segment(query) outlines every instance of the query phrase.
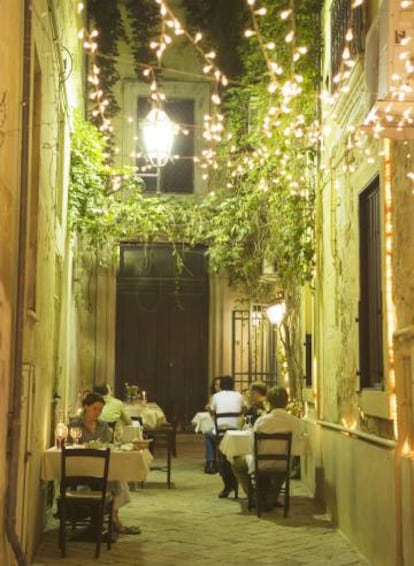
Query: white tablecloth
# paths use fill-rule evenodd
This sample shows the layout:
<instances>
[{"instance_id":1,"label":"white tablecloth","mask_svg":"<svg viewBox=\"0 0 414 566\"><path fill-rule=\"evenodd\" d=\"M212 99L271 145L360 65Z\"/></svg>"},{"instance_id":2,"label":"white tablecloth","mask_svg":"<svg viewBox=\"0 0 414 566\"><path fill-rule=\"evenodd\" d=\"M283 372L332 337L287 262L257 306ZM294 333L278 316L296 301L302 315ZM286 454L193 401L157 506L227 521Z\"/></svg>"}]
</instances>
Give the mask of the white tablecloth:
<instances>
[{"instance_id":1,"label":"white tablecloth","mask_svg":"<svg viewBox=\"0 0 414 566\"><path fill-rule=\"evenodd\" d=\"M219 446L220 451L224 454L229 461L232 462L234 457L248 455L252 450L252 439L253 431L249 430L228 430L225 434ZM305 434L293 437L291 455L302 455L309 454L310 449L308 436Z\"/></svg>"},{"instance_id":2,"label":"white tablecloth","mask_svg":"<svg viewBox=\"0 0 414 566\"><path fill-rule=\"evenodd\" d=\"M227 430L219 446L220 451L224 454L229 461L232 462L234 457L248 455L251 451L252 431L248 430Z\"/></svg>"},{"instance_id":3,"label":"white tablecloth","mask_svg":"<svg viewBox=\"0 0 414 566\"><path fill-rule=\"evenodd\" d=\"M124 408L126 413L131 417L140 417L142 420L144 428L150 429L154 429L166 421L166 417L163 411L159 405L155 403L151 402L144 403L142 402L138 402L134 403L124 403Z\"/></svg>"},{"instance_id":4,"label":"white tablecloth","mask_svg":"<svg viewBox=\"0 0 414 566\"><path fill-rule=\"evenodd\" d=\"M111 450L108 478L110 480L117 480L131 482L135 481L140 482L145 480L149 471L149 466L153 459L149 450L145 449L136 451L135 450L129 451ZM60 480L61 464L61 451L54 447L47 450L43 453L42 461L41 478L46 481ZM73 467L69 469L69 473L76 475L82 475L82 473L90 473L94 462L93 459L84 458L80 459L75 458L71 460Z\"/></svg>"},{"instance_id":5,"label":"white tablecloth","mask_svg":"<svg viewBox=\"0 0 414 566\"><path fill-rule=\"evenodd\" d=\"M214 423L213 419L208 411L202 412L197 412L193 418L191 422L195 429L196 433L200 432L204 434L211 431L214 427Z\"/></svg>"}]
</instances>

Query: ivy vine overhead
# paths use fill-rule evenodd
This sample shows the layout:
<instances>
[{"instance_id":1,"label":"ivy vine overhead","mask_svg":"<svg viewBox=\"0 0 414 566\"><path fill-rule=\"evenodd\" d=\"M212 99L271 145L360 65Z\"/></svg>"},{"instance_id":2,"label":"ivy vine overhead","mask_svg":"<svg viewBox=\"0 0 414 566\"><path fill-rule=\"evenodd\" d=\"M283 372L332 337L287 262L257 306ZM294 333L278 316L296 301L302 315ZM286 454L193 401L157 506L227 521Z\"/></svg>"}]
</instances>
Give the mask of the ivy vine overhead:
<instances>
[{"instance_id":1,"label":"ivy vine overhead","mask_svg":"<svg viewBox=\"0 0 414 566\"><path fill-rule=\"evenodd\" d=\"M99 29L97 55L101 64L99 85L111 102L109 108L111 116L119 110L113 88L119 78L116 65L121 40L128 43L135 61L136 80L146 80L141 70L152 67L160 77L164 69L157 51L170 48L166 36L185 35L189 40L189 48L205 49L214 69L223 64L224 71L220 73L219 98L211 103L222 116L223 133L210 144L209 159L199 156L209 175L210 193L203 196L165 196L151 197L144 194L136 172L118 172L105 165L106 141L79 118L72 139L72 162L70 211L73 228L89 236L96 246L129 238L148 242L160 240L191 245L202 244L208 247L210 269L227 272L230 282L243 288L246 296L257 299L263 287L261 278L263 261L268 260L275 266L279 284L288 296L299 285L312 278L315 176L318 141L317 129L320 34L318 1L285 2L232 0L224 3L213 0L182 0L180 14L185 12L188 22L183 24L163 0L127 0L109 3L90 0L88 4L89 13ZM113 178L129 186L121 193L110 190ZM223 34L223 16L229 24L229 33ZM206 74L206 61L201 61L200 77ZM220 53L213 59L212 49L217 45ZM281 15L286 4L290 6L288 15ZM127 27L122 17L129 18ZM208 22L208 29L199 29Z\"/></svg>"}]
</instances>

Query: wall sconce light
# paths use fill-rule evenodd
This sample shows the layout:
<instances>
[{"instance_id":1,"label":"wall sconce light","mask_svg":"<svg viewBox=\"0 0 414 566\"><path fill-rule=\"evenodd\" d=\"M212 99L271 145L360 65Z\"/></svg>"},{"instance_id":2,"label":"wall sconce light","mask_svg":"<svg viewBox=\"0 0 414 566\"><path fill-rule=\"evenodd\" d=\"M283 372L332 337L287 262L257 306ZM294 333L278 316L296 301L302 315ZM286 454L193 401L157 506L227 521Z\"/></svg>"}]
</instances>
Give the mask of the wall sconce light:
<instances>
[{"instance_id":1,"label":"wall sconce light","mask_svg":"<svg viewBox=\"0 0 414 566\"><path fill-rule=\"evenodd\" d=\"M269 319L270 323L275 325L280 326L285 316L286 312L286 302L279 302L269 306L266 310L266 315Z\"/></svg>"}]
</instances>

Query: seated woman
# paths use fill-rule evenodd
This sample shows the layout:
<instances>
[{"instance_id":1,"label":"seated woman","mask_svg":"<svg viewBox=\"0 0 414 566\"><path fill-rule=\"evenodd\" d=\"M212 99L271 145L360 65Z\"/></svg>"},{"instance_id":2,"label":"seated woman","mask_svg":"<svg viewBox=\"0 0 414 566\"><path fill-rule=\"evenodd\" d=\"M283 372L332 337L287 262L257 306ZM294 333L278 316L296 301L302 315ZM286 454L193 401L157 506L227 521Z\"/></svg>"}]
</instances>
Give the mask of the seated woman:
<instances>
[{"instance_id":1,"label":"seated woman","mask_svg":"<svg viewBox=\"0 0 414 566\"><path fill-rule=\"evenodd\" d=\"M96 393L88 393L82 401L83 409L81 414L70 421L68 426L69 430L73 427L80 427L82 432L81 440L84 444L93 441L108 443L112 441L112 432L107 423L100 418L105 402L102 396ZM121 522L119 518L119 508L127 503L131 501L127 482L121 481L109 481L108 486L114 496L113 529L119 533L138 534L142 531L137 527L125 527Z\"/></svg>"},{"instance_id":2,"label":"seated woman","mask_svg":"<svg viewBox=\"0 0 414 566\"><path fill-rule=\"evenodd\" d=\"M119 422L126 425L131 425L133 422L125 410L123 401L114 397L110 385L105 383L94 385L94 392L100 394L104 399L105 404L101 416L103 420L114 425Z\"/></svg>"}]
</instances>

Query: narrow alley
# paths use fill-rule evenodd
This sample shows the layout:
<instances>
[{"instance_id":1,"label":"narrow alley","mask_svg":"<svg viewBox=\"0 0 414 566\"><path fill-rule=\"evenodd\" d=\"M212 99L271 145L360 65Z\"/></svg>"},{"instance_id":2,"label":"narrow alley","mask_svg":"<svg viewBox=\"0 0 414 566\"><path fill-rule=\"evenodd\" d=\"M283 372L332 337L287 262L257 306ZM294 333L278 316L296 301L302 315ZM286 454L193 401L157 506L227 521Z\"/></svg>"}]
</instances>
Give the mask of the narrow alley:
<instances>
[{"instance_id":1,"label":"narrow alley","mask_svg":"<svg viewBox=\"0 0 414 566\"><path fill-rule=\"evenodd\" d=\"M141 535L122 535L109 552L103 544L99 564L117 566L167 566L224 564L241 566L249 564L281 566L360 566L369 564L335 528L307 494L306 489L300 481L292 480L291 510L288 518L284 520L280 509L262 515L261 519L247 509L245 500L218 499L217 495L222 485L219 475L207 475L203 473L204 455L203 436L191 434L178 435L178 457L173 462L173 489L167 490L164 472L152 471L144 487L132 492L132 502L121 512L124 523L130 525L139 525L143 531ZM74 566L95 564L93 543L68 542L67 559L61 560L58 545L57 520L52 520L42 538L33 566L57 565Z\"/></svg>"}]
</instances>

